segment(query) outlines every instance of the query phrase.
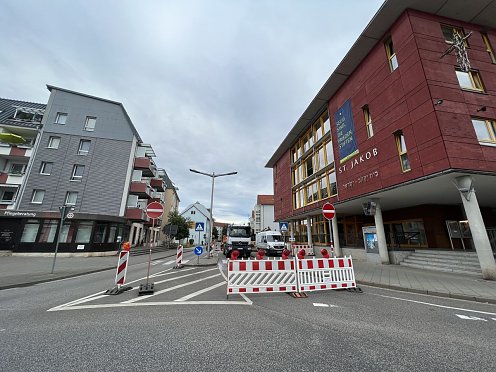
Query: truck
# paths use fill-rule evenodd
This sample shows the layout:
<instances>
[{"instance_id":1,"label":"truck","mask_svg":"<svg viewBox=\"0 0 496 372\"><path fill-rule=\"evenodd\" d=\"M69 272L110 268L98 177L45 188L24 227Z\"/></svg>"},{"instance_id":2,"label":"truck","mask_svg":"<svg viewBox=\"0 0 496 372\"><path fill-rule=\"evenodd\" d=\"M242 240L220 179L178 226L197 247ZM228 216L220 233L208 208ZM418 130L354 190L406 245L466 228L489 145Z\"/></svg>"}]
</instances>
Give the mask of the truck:
<instances>
[{"instance_id":1,"label":"truck","mask_svg":"<svg viewBox=\"0 0 496 372\"><path fill-rule=\"evenodd\" d=\"M238 250L240 254L240 257L244 257L249 258L251 255L251 230L250 226L240 225L229 225L227 228L227 237L223 248L223 252L226 257L230 259L231 255L234 250Z\"/></svg>"},{"instance_id":2,"label":"truck","mask_svg":"<svg viewBox=\"0 0 496 372\"><path fill-rule=\"evenodd\" d=\"M281 254L285 247L284 239L279 231L272 231L264 231L256 234L256 250L263 249L266 255L275 254Z\"/></svg>"}]
</instances>

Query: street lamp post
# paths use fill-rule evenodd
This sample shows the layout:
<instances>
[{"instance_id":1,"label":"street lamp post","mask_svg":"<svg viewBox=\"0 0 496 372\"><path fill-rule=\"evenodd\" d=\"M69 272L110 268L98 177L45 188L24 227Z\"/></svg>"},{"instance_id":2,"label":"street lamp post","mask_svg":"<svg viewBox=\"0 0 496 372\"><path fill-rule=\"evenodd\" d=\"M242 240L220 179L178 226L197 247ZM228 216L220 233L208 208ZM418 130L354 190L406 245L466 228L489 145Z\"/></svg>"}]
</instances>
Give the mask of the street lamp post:
<instances>
[{"instance_id":1,"label":"street lamp post","mask_svg":"<svg viewBox=\"0 0 496 372\"><path fill-rule=\"evenodd\" d=\"M219 174L215 174L215 171L211 174L202 172L192 169L190 169L191 172L196 173L207 176L212 178L211 196L210 213L209 233L207 249L208 253L212 242L213 220L213 206L214 186L214 181L216 177L235 175L238 173L236 172L232 172Z\"/></svg>"}]
</instances>

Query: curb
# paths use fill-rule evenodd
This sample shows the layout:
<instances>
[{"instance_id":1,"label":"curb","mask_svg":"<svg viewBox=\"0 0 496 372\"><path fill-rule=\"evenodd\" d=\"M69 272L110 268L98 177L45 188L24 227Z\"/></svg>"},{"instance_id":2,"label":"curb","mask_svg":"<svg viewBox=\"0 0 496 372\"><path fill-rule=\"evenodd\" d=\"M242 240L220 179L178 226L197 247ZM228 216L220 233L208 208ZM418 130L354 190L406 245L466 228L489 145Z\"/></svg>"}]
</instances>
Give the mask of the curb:
<instances>
[{"instance_id":1,"label":"curb","mask_svg":"<svg viewBox=\"0 0 496 372\"><path fill-rule=\"evenodd\" d=\"M419 289L413 288L401 287L397 286L371 282L365 281L357 281L357 284L365 285L373 287L382 288L412 293L421 294L438 297L445 298L449 298L470 301L474 302L483 303L496 304L496 299L492 298L488 298L472 296L460 294L452 293L439 292Z\"/></svg>"},{"instance_id":2,"label":"curb","mask_svg":"<svg viewBox=\"0 0 496 372\"><path fill-rule=\"evenodd\" d=\"M117 268L114 266L110 267L91 270L89 271L63 275L51 278L48 278L40 280L28 282L14 284L4 285L0 285L0 290L16 288L27 287L32 286L38 284L44 283L81 276L94 273L110 270L114 270ZM155 261L177 255L175 253L172 255L164 256L155 258L151 261Z\"/></svg>"}]
</instances>

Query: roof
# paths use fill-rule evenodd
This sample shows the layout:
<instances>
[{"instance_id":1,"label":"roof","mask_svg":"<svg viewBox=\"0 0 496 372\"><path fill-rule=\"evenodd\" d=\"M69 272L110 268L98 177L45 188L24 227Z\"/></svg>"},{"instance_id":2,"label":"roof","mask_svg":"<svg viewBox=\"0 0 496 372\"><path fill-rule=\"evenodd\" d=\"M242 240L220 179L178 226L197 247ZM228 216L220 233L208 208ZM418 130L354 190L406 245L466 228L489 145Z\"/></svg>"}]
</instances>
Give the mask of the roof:
<instances>
[{"instance_id":1,"label":"roof","mask_svg":"<svg viewBox=\"0 0 496 372\"><path fill-rule=\"evenodd\" d=\"M207 218L208 221L210 218L210 214L209 210L200 203L198 202L193 203L195 204L191 204L183 210L180 214L181 215L193 208L194 208L197 210Z\"/></svg>"},{"instance_id":2,"label":"roof","mask_svg":"<svg viewBox=\"0 0 496 372\"><path fill-rule=\"evenodd\" d=\"M28 128L37 128L42 124L38 122L13 119L17 108L20 107L27 108L36 111L44 112L46 105L44 104L30 102L15 100L0 98L0 124L3 124Z\"/></svg>"},{"instance_id":3,"label":"roof","mask_svg":"<svg viewBox=\"0 0 496 372\"><path fill-rule=\"evenodd\" d=\"M257 195L257 205L274 205L274 195Z\"/></svg>"},{"instance_id":4,"label":"roof","mask_svg":"<svg viewBox=\"0 0 496 372\"><path fill-rule=\"evenodd\" d=\"M318 118L325 110L329 101L374 47L384 36L398 18L408 9L416 10L448 18L496 29L496 0L472 0L468 1L452 0L386 0L377 12L332 74L325 83L282 142L267 163L265 167L272 168L290 147L301 135L304 130Z\"/></svg>"},{"instance_id":5,"label":"roof","mask_svg":"<svg viewBox=\"0 0 496 372\"><path fill-rule=\"evenodd\" d=\"M143 141L142 140L132 121L126 111L122 103L102 98L70 90L50 85L47 84L47 89L51 92L53 90L57 90L72 94L78 95L89 98L94 99L113 104L120 106L134 134L138 140L138 143L141 145ZM146 146L151 146L149 145L143 145Z\"/></svg>"}]
</instances>

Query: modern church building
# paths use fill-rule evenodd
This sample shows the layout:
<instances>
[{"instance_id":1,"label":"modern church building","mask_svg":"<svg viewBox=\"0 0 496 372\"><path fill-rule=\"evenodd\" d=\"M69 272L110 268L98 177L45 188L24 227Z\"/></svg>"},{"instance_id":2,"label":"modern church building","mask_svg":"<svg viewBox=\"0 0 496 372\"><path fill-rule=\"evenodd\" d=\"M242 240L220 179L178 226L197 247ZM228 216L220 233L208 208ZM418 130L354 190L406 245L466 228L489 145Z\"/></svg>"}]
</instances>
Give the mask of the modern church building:
<instances>
[{"instance_id":1,"label":"modern church building","mask_svg":"<svg viewBox=\"0 0 496 372\"><path fill-rule=\"evenodd\" d=\"M273 169L275 220L290 222L294 240L329 247L332 235L336 254L344 254L384 263L399 263L414 252L436 250L455 255L456 251L474 252L482 277L496 279L496 268L493 253L496 249L496 76L496 1L476 0L464 2L449 0L415 0L395 1L387 0L382 6L283 140L266 165ZM330 225L322 216L322 205L327 202L334 204L336 216Z\"/></svg>"}]
</instances>

